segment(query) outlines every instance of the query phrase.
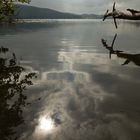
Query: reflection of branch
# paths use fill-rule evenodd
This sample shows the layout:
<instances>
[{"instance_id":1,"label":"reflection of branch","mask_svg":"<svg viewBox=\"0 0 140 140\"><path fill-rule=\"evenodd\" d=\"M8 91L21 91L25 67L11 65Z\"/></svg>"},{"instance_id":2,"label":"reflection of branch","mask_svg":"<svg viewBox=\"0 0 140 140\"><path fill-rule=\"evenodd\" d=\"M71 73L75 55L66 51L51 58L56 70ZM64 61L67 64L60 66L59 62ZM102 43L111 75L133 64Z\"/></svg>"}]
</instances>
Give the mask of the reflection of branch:
<instances>
[{"instance_id":1,"label":"reflection of branch","mask_svg":"<svg viewBox=\"0 0 140 140\"><path fill-rule=\"evenodd\" d=\"M108 50L109 50L109 55L111 59L111 54L113 54L118 55L116 56L124 59L126 59L124 63L121 65L126 65L130 63L131 62L133 62L135 65L140 66L140 54L134 54L124 53L123 51L119 50L114 50L114 48L113 48L117 35L117 33L114 37L113 42L112 40L112 45L110 46L108 45L106 40L103 39L101 40L104 47Z\"/></svg>"},{"instance_id":2,"label":"reflection of branch","mask_svg":"<svg viewBox=\"0 0 140 140\"><path fill-rule=\"evenodd\" d=\"M140 54L135 54L121 53L117 53L117 55L118 57L126 59L126 61L121 65L126 65L130 63L131 62L133 62L135 65L140 66Z\"/></svg>"},{"instance_id":3,"label":"reflection of branch","mask_svg":"<svg viewBox=\"0 0 140 140\"><path fill-rule=\"evenodd\" d=\"M117 35L116 33L115 35L112 42L111 46L108 45L106 40L103 39L101 40L104 47L109 50L109 56L111 60L111 54L115 54L114 48L113 50L114 45Z\"/></svg>"},{"instance_id":4,"label":"reflection of branch","mask_svg":"<svg viewBox=\"0 0 140 140\"><path fill-rule=\"evenodd\" d=\"M103 22L106 18L111 17L113 17L115 26L117 28L118 27L117 24L116 19L120 19L135 20L140 20L140 11L139 11L132 9L127 9L127 11L131 12L129 13L122 12L118 10L117 11L115 7L116 3L114 1L112 12L111 11L110 13L108 9L104 15Z\"/></svg>"}]
</instances>

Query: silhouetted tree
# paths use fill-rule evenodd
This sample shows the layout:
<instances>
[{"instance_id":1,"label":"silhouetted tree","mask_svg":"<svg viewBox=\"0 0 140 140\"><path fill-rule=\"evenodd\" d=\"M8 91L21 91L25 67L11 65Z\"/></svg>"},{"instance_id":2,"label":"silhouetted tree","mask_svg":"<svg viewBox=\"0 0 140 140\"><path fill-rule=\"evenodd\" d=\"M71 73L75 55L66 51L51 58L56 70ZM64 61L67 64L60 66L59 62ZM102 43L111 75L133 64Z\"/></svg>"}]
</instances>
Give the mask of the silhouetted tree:
<instances>
[{"instance_id":1,"label":"silhouetted tree","mask_svg":"<svg viewBox=\"0 0 140 140\"><path fill-rule=\"evenodd\" d=\"M15 2L28 3L31 1L29 0L0 0L0 22L4 21L11 22L12 22L12 17L14 14L16 6L15 8Z\"/></svg>"},{"instance_id":2,"label":"silhouetted tree","mask_svg":"<svg viewBox=\"0 0 140 140\"><path fill-rule=\"evenodd\" d=\"M37 76L36 75L35 73L26 73L24 68L18 64L17 59L15 53L11 53L11 57L6 57L9 52L9 50L8 48L0 47L0 139L3 140L15 140L19 137L16 137L15 132L13 129L23 123L24 121L22 114L22 108L26 106L27 105L26 100L27 99L26 95L23 94L23 92L26 88L28 86L32 85L32 78Z\"/></svg>"}]
</instances>

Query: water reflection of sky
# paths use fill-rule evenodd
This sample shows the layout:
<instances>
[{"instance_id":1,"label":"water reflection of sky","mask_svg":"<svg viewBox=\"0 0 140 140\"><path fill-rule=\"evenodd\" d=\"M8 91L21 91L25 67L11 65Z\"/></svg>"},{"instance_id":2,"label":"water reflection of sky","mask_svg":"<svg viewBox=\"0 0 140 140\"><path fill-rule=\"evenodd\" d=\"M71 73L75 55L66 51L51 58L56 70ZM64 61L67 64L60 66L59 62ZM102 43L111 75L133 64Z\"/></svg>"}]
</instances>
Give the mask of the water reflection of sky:
<instances>
[{"instance_id":1,"label":"water reflection of sky","mask_svg":"<svg viewBox=\"0 0 140 140\"><path fill-rule=\"evenodd\" d=\"M102 36L106 34L105 30L99 29L101 25L85 24L75 25L60 26L43 31L32 32L24 39L22 39L21 42L16 44L15 49L20 55L22 49L27 54L22 56L28 60L22 62L30 71L33 70L39 74L38 79L34 81L34 86L30 87L26 92L28 96L28 101L33 103L24 110L24 116L26 123L19 130L21 140L29 139L32 140L74 140L72 139L81 140L125 140L137 140L140 136L140 113L139 102L140 98L139 91L140 90L139 83L140 85L139 76L140 72L139 68L132 64L128 66L121 66L121 61L115 56L110 60L107 52L101 46L100 40ZM8 38L0 39L7 44L14 43L16 37L12 36ZM40 41L36 44L30 44L31 41L27 39L30 36L32 41L34 37ZM21 50L17 48L17 44L23 43L27 38L26 46L21 45ZM119 38L121 43L116 42L116 46L122 43L124 38ZM101 30L104 31L102 35L98 35ZM40 40L39 33L44 35ZM123 36L123 33L119 32L120 36ZM110 35L104 36L110 39ZM127 44L126 46L122 48L126 50ZM131 51L130 45L129 47L128 51ZM53 36L53 42L50 40ZM39 97L41 99L35 102ZM131 36L128 32L128 37ZM10 41L8 43L4 40ZM40 47L36 46L40 44ZM98 31L95 30L96 27ZM48 45L47 47L43 45ZM21 37L17 38L21 39Z\"/></svg>"}]
</instances>

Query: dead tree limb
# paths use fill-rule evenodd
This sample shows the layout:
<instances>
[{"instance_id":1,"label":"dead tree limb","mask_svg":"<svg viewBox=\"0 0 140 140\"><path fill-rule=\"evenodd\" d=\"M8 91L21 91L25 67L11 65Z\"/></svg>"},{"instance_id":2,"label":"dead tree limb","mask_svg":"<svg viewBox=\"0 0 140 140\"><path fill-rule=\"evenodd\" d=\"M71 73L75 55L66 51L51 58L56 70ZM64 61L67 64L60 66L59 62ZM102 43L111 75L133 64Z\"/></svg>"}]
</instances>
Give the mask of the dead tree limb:
<instances>
[{"instance_id":1,"label":"dead tree limb","mask_svg":"<svg viewBox=\"0 0 140 140\"><path fill-rule=\"evenodd\" d=\"M112 11L110 13L108 9L104 15L103 22L106 18L111 17L113 17L116 29L118 27L117 24L116 19L120 19L131 20L140 20L140 11L139 11L132 9L125 9L129 12L124 12L117 10L116 11L115 5L116 7L116 3L114 2Z\"/></svg>"}]
</instances>

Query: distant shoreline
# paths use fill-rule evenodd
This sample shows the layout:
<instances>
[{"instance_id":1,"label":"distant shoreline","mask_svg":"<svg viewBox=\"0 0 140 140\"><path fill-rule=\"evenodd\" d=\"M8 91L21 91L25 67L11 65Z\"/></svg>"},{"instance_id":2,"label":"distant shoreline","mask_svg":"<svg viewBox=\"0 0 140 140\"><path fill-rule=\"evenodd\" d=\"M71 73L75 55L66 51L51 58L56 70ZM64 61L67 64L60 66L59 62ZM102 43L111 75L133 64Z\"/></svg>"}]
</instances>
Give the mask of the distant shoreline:
<instances>
[{"instance_id":1,"label":"distant shoreline","mask_svg":"<svg viewBox=\"0 0 140 140\"><path fill-rule=\"evenodd\" d=\"M94 14L82 14L68 13L62 12L47 8L42 8L26 5L18 5L18 6L15 16L16 19L102 19L103 17L103 15L99 15L92 13Z\"/></svg>"}]
</instances>

